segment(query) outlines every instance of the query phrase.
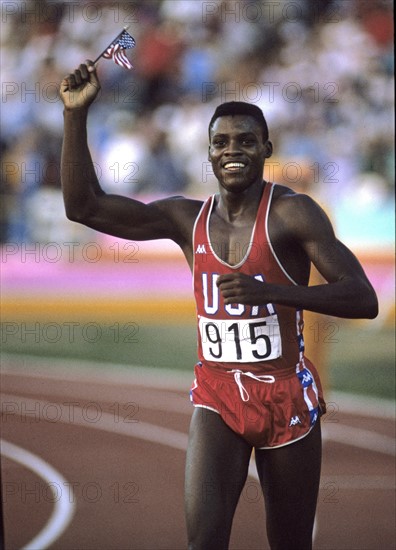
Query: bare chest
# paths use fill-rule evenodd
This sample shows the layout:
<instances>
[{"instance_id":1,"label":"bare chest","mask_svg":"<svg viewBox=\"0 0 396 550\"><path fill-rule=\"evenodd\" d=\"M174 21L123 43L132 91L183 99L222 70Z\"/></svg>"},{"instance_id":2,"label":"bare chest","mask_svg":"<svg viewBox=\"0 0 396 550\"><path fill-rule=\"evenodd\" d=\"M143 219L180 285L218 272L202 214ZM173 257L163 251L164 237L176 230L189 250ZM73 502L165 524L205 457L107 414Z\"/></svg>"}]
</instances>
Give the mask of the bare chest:
<instances>
[{"instance_id":1,"label":"bare chest","mask_svg":"<svg viewBox=\"0 0 396 550\"><path fill-rule=\"evenodd\" d=\"M213 250L218 258L230 265L235 266L242 262L246 257L249 251L253 238L254 220L250 220L243 224L236 224L228 222L216 216L211 216L209 224L209 239Z\"/></svg>"},{"instance_id":2,"label":"bare chest","mask_svg":"<svg viewBox=\"0 0 396 550\"><path fill-rule=\"evenodd\" d=\"M219 259L231 266L237 266L246 260L253 246L256 254L258 245L260 249L260 257L263 261L274 254L287 273L300 284L307 284L310 269L308 257L298 244L284 237L281 225L274 223L270 215L268 220L270 245L265 235L255 235L255 218L235 223L228 222L213 213L209 221L208 235L212 248Z\"/></svg>"}]
</instances>

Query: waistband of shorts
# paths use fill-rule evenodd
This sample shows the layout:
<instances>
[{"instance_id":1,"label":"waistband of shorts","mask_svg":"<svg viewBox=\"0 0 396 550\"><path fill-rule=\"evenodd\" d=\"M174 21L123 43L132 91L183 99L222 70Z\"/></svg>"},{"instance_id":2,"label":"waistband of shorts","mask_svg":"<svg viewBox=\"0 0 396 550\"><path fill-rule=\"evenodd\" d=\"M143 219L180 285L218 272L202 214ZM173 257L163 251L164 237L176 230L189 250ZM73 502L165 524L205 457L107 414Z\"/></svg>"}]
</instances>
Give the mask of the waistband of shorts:
<instances>
[{"instance_id":1,"label":"waistband of shorts","mask_svg":"<svg viewBox=\"0 0 396 550\"><path fill-rule=\"evenodd\" d=\"M252 373L247 364L243 369L243 364L238 366L238 369L235 369L235 364L223 369L209 366L204 363L198 363L196 368L200 369L204 375L209 375L218 379L227 380L231 380L237 370L243 373ZM254 376L258 377L263 376L271 376L275 378L275 381L295 377L297 373L296 367L278 370L273 369L269 371L253 372ZM249 384L255 384L258 382L254 379L247 376L243 379Z\"/></svg>"}]
</instances>

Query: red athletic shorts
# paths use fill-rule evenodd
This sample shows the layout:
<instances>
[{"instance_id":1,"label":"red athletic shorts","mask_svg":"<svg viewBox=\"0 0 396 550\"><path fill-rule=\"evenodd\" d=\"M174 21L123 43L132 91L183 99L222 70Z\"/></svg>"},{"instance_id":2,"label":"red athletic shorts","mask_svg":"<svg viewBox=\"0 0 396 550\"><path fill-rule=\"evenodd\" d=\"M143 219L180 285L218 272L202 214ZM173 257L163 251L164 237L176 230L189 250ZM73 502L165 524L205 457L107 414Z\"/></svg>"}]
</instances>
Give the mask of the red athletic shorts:
<instances>
[{"instance_id":1,"label":"red athletic shorts","mask_svg":"<svg viewBox=\"0 0 396 550\"><path fill-rule=\"evenodd\" d=\"M222 371L198 363L195 368L195 379L190 391L191 400L194 406L212 410L220 414L225 423L236 433L240 435L251 445L259 449L264 449L280 447L301 439L309 433L320 415L325 412L325 404L318 374L314 366L305 358L304 364L298 366L295 371L282 371L269 375L253 375L252 373L238 370Z\"/></svg>"}]
</instances>

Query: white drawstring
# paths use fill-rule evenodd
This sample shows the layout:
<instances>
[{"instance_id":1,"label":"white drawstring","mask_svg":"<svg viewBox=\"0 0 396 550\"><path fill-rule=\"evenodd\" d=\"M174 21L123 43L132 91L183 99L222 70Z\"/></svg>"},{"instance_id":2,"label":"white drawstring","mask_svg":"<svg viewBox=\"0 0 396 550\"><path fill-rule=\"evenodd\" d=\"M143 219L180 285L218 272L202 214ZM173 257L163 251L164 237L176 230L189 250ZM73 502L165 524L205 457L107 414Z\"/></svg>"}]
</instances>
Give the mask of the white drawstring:
<instances>
[{"instance_id":1,"label":"white drawstring","mask_svg":"<svg viewBox=\"0 0 396 550\"><path fill-rule=\"evenodd\" d=\"M257 376L249 372L245 372L238 369L233 369L235 370L226 371L234 374L235 381L238 386L241 397L244 402L247 402L250 398L249 394L246 389L243 385L241 379L241 374L249 377L260 382L271 383L275 383L275 377L271 375L263 375Z\"/></svg>"}]
</instances>

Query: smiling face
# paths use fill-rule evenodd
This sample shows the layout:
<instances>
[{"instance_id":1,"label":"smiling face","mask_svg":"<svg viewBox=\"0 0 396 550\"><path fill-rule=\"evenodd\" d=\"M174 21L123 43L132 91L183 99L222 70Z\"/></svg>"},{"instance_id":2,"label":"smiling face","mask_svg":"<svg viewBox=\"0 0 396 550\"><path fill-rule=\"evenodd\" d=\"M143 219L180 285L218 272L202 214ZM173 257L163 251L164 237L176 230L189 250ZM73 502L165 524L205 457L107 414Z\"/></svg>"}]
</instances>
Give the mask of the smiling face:
<instances>
[{"instance_id":1,"label":"smiling face","mask_svg":"<svg viewBox=\"0 0 396 550\"><path fill-rule=\"evenodd\" d=\"M235 115L231 116L222 116L216 119L210 131L209 159L212 164L214 174L223 188L231 192L241 192L255 184L261 184L263 177L263 170L265 159L270 157L272 153L272 145L270 141L263 142L263 131L261 126L253 117L245 115Z\"/></svg>"}]
</instances>

